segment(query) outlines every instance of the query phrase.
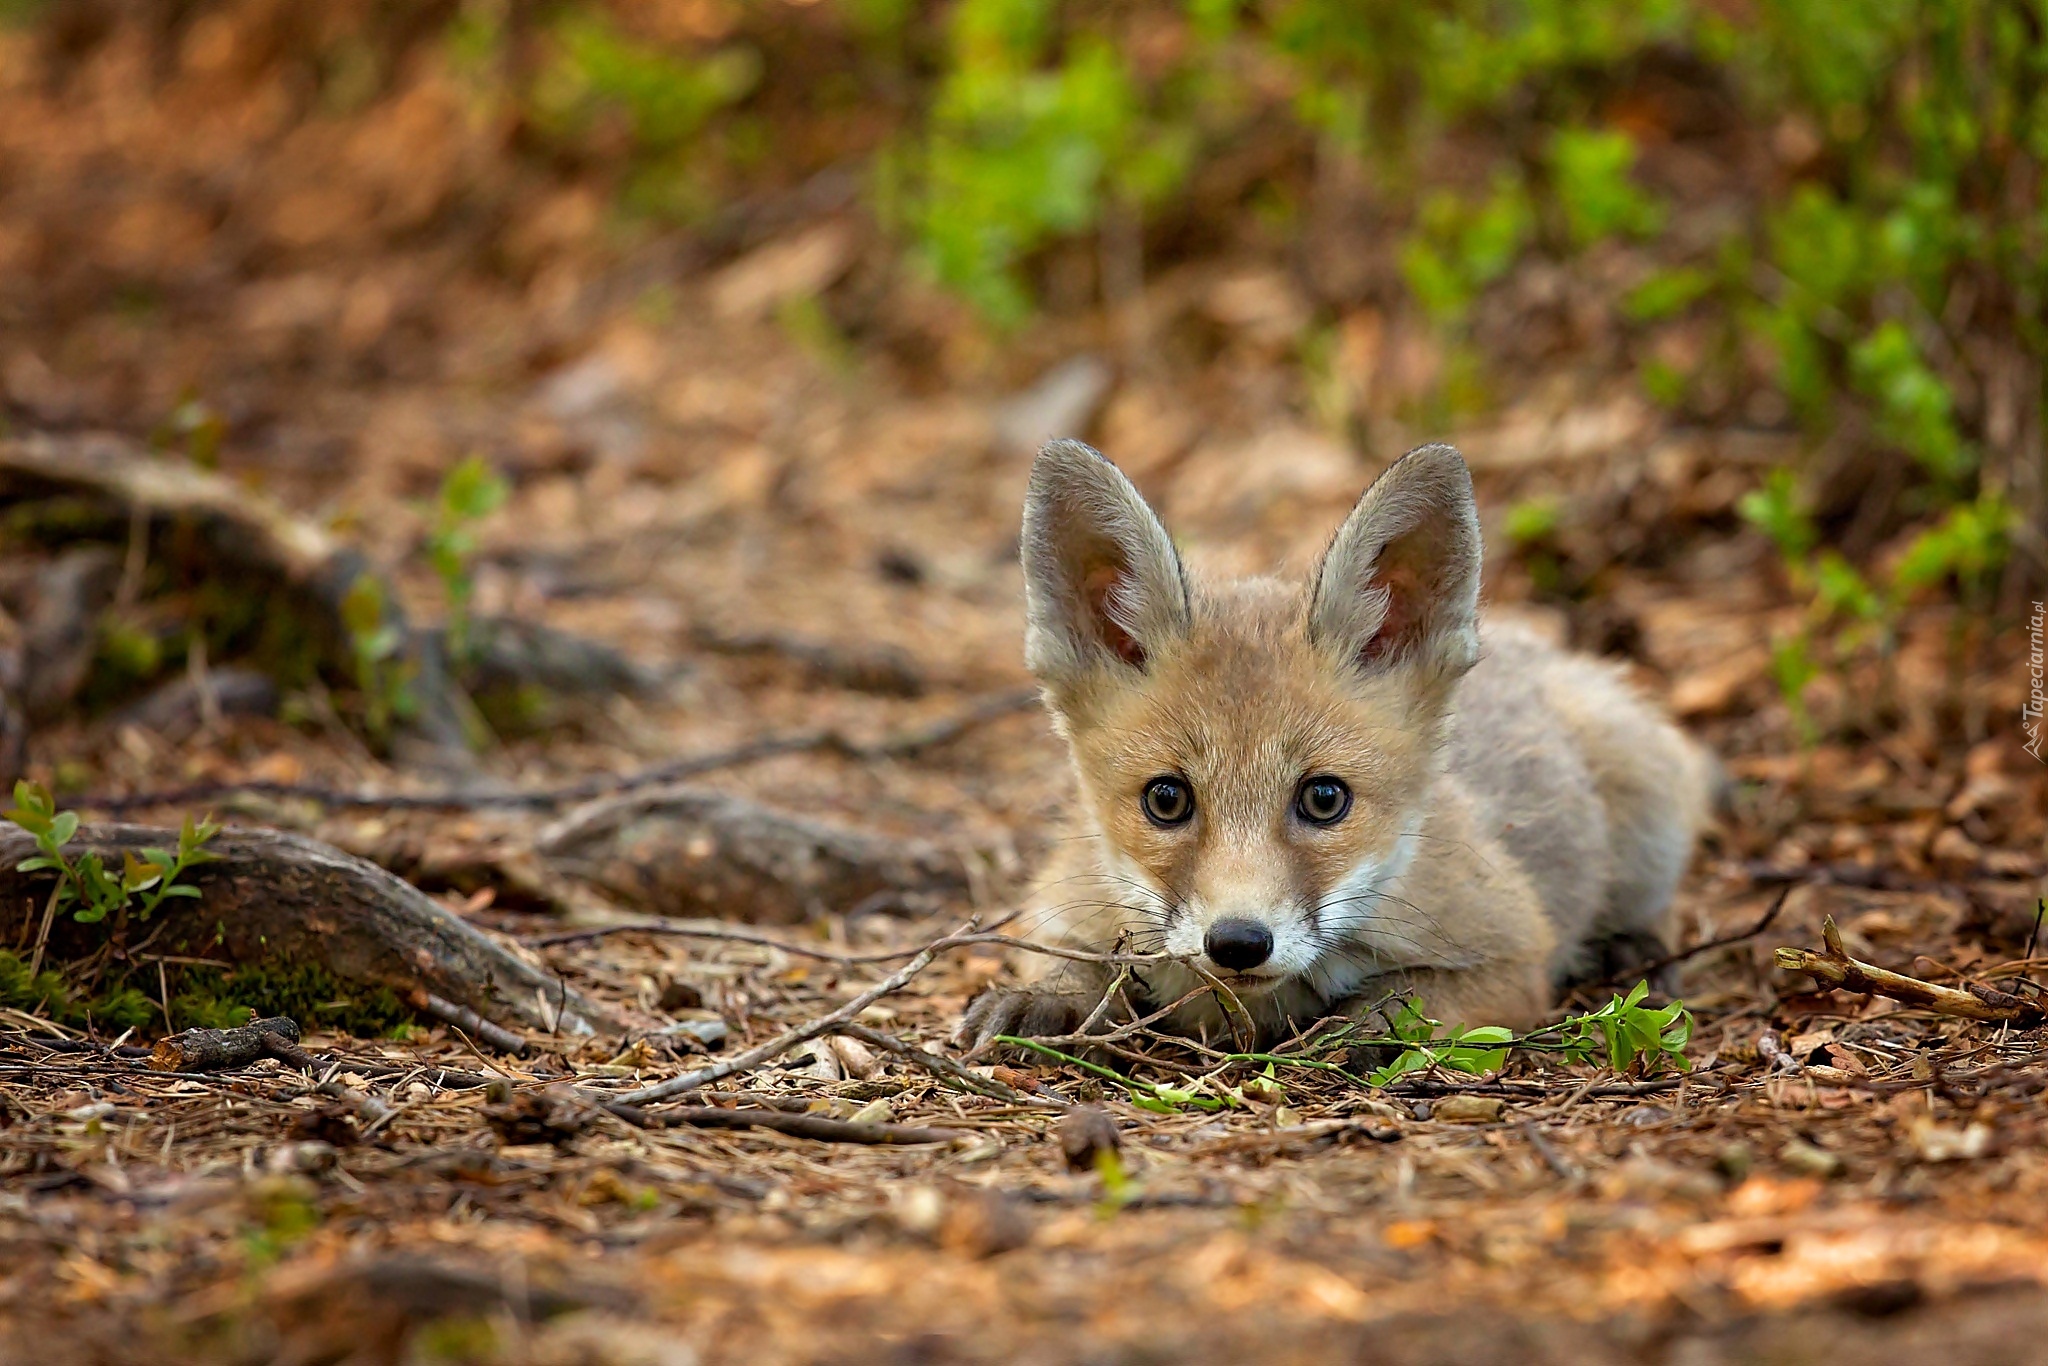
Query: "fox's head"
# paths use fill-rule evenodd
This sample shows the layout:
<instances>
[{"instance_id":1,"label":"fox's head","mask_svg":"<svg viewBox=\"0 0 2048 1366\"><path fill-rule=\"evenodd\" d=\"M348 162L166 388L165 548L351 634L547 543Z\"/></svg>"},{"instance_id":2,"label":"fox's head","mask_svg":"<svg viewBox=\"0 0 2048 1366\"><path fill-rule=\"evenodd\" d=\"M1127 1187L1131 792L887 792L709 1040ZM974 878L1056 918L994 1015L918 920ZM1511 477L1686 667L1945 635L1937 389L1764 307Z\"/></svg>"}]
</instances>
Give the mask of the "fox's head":
<instances>
[{"instance_id":1,"label":"fox's head","mask_svg":"<svg viewBox=\"0 0 2048 1366\"><path fill-rule=\"evenodd\" d=\"M1104 867L1135 908L1135 947L1171 951L1221 976L1240 996L1256 996L1293 981L1332 999L1366 973L1429 959L1428 926L1386 889L1411 856L1456 682L1476 661L1481 540L1468 470L1452 447L1423 446L1394 464L1364 493L1305 585L1268 579L1207 583L1189 577L1166 530L1126 477L1091 447L1063 440L1045 447L1032 469L1021 544L1028 606L1027 660L1071 749L1084 805L1100 836Z\"/></svg>"}]
</instances>

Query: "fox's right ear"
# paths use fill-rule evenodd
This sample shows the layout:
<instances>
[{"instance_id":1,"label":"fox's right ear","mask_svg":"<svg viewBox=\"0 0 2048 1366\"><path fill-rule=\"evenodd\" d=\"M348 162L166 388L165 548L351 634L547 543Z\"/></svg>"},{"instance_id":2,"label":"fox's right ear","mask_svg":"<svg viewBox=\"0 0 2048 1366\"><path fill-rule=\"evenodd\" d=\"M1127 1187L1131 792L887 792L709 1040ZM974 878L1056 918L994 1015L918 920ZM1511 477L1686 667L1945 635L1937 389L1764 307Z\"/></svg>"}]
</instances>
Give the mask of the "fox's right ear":
<instances>
[{"instance_id":1,"label":"fox's right ear","mask_svg":"<svg viewBox=\"0 0 2048 1366\"><path fill-rule=\"evenodd\" d=\"M1189 622L1189 598L1179 558L1165 529L1127 478L1098 452L1077 440L1058 440L1045 446L1031 468L1021 542L1027 609L1026 659L1031 671L1048 685L1060 686L1099 666L1143 670L1150 655L1170 637L1186 630Z\"/></svg>"}]
</instances>

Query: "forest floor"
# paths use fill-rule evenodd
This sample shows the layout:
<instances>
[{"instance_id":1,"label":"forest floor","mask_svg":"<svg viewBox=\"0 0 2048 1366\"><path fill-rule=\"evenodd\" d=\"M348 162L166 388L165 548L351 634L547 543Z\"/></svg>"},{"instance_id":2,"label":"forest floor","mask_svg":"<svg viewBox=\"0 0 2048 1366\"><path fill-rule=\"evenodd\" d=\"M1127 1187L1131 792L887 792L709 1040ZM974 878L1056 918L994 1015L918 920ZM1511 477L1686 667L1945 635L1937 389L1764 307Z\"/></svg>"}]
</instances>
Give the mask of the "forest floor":
<instances>
[{"instance_id":1,"label":"forest floor","mask_svg":"<svg viewBox=\"0 0 2048 1366\"><path fill-rule=\"evenodd\" d=\"M32 735L31 772L75 794L248 781L405 791L480 780L525 788L614 773L822 725L867 740L938 721L1024 685L1016 532L1031 444L1054 428L1084 432L1130 472L1193 553L1232 568L1303 567L1371 476L1415 440L1452 439L1472 462L1489 531L1489 598L1577 645L1614 654L1725 762L1735 791L1679 894L1683 945L1743 931L1790 889L1766 933L1688 960L1681 993L1697 1017L1689 1076L1630 1087L1597 1068L1512 1064L1494 1106L1439 1115L1441 1097L1303 1082L1214 1111L1149 1112L1074 1069L1019 1066L1004 1076L1113 1114L1128 1182L1067 1170L1056 1109L967 1096L900 1060L809 1046L721 1086L752 1101L968 1132L952 1142L892 1148L599 1120L535 1143L437 1068L628 1088L697 1064L613 1037L488 1057L451 1027L374 1040L309 1029L307 1048L400 1073L375 1085L396 1114L358 1135L282 1062L191 1078L42 1044L37 1020L0 1019L0 1358L45 1361L969 1362L1450 1361L2048 1360L2048 1036L1829 991L1771 966L1775 945L1815 946L1830 915L1857 956L1938 982L2019 975L2039 894L2048 781L2019 738L2026 641L1989 637L1938 601L1908 612L1888 678L1824 675L1811 690L1819 739L1804 743L1770 676L1771 641L1800 618L1772 551L1733 507L1798 441L1769 410L1683 425L1638 395L1613 318L1627 252L1526 270L1493 330L1549 339L1499 363L1483 413L1430 423L1414 416L1446 357L1416 319L1359 302L1334 327L1336 399L1304 381L1292 342L1315 307L1291 248L1235 242L1161 273L1118 307L1058 309L999 354L945 301L885 270L874 229L816 185L736 213L712 249L618 235L592 194L503 168L448 81L429 72L352 118L289 120L281 76L238 62L231 31L159 57L139 33L115 34L61 84L45 81L18 33L0 60L0 389L14 430L160 432L183 403L220 419L220 469L362 548L427 620L444 605L420 549L444 472L480 452L511 480L509 502L482 525L475 608L608 642L661 679L643 695L537 701L523 726L453 777L380 758L332 713L211 717L156 731L114 706L74 708ZM1013 709L905 758L813 750L726 768L703 781L803 816L943 846L972 871L967 892L913 908L823 905L766 933L827 956L711 939L625 933L531 950L592 995L655 1017L693 997L730 1026L729 1055L847 1001L894 967L831 959L920 945L972 916L1000 917L1058 826L1065 759L1041 713ZM364 812L251 793L215 806L229 822L283 826L414 868L530 844L553 812ZM938 1054L969 995L1008 969L995 950L949 953L861 1020ZM530 942L564 928L558 914L506 894L429 886L481 927ZM1547 551L1498 533L1508 508L1558 508Z\"/></svg>"}]
</instances>

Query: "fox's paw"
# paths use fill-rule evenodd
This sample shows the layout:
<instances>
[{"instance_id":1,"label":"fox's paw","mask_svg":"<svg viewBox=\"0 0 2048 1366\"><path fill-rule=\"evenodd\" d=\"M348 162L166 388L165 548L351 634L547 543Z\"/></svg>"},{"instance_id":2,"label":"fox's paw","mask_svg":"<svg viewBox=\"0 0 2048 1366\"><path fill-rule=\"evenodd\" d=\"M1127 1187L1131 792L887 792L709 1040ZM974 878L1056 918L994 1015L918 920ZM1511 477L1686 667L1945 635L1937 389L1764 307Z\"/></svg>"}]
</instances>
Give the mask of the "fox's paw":
<instances>
[{"instance_id":1,"label":"fox's paw","mask_svg":"<svg viewBox=\"0 0 2048 1366\"><path fill-rule=\"evenodd\" d=\"M1097 1004L1097 998L1068 992L1005 988L990 988L971 1001L953 1035L955 1044L979 1054L1000 1035L1019 1037L1053 1037L1071 1034L1079 1030Z\"/></svg>"}]
</instances>

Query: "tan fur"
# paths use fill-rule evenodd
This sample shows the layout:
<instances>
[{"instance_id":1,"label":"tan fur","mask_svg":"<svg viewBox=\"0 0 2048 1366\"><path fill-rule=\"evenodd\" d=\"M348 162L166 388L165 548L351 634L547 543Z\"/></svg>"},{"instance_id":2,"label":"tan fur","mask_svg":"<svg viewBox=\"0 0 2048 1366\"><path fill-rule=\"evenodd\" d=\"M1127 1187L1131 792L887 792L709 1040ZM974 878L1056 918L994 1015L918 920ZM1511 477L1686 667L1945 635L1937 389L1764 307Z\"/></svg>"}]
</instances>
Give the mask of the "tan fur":
<instances>
[{"instance_id":1,"label":"tan fur","mask_svg":"<svg viewBox=\"0 0 2048 1366\"><path fill-rule=\"evenodd\" d=\"M1412 452L1370 488L1306 586L1261 579L1209 583L1189 575L1151 513L1114 467L1079 443L1053 443L1035 466L1024 535L1030 627L1026 652L1071 752L1078 794L1075 828L1040 878L1021 923L1027 934L1074 947L1174 952L1182 961L1145 968L1136 995L1159 1007L1220 976L1269 1041L1332 1013L1365 1013L1395 997L1419 996L1428 1015L1453 1022L1529 1026L1548 1009L1556 982L1600 968L1600 946L1619 943L1646 957L1666 939L1670 896L1704 813L1707 765L1686 739L1597 662L1560 653L1515 629L1479 629L1477 517L1462 459L1444 446ZM979 997L962 1027L973 1041L1001 1032L1056 1034L1074 1029L1102 996L1109 978L1101 966L1023 955L1028 986ZM1271 958L1235 975L1205 955L1206 933L1220 920L1253 921L1271 931ZM1341 779L1353 795L1347 816L1317 826L1296 808L1301 784L1319 775ZM1193 792L1194 816L1168 828L1145 816L1145 785L1165 774ZM1171 1022L1183 1031L1217 1034L1226 1021L1215 991L1189 999Z\"/></svg>"}]
</instances>

